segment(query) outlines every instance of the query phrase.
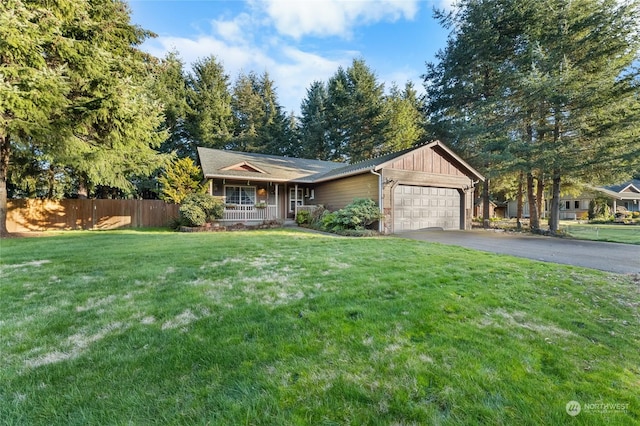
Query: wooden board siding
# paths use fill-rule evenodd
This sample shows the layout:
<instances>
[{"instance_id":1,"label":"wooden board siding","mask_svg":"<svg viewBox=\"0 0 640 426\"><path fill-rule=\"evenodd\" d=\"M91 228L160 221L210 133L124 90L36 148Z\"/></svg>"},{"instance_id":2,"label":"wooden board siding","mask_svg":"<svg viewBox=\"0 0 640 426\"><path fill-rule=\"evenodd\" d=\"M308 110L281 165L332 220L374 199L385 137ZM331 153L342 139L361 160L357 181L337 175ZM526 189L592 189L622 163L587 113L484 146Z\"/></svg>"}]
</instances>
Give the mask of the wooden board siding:
<instances>
[{"instance_id":1,"label":"wooden board siding","mask_svg":"<svg viewBox=\"0 0 640 426\"><path fill-rule=\"evenodd\" d=\"M318 184L315 190L315 199L309 202L318 205L323 205L330 210L336 210L342 208L351 203L357 198L364 198L371 199L378 203L378 189L379 183L378 176L368 172L362 174L324 183Z\"/></svg>"},{"instance_id":2,"label":"wooden board siding","mask_svg":"<svg viewBox=\"0 0 640 426\"><path fill-rule=\"evenodd\" d=\"M417 149L399 158L388 166L387 169L414 171L448 175L459 176L465 176L465 172L460 166L456 164L456 161L443 151L432 148L425 148L423 149Z\"/></svg>"}]
</instances>

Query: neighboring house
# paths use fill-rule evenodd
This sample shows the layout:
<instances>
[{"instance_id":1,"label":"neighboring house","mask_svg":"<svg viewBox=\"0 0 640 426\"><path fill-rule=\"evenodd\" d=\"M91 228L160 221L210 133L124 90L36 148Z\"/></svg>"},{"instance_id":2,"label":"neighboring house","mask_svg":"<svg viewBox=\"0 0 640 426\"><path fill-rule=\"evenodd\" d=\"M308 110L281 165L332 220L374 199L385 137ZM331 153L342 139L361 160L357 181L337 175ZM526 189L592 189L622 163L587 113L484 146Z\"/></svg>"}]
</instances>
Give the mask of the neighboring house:
<instances>
[{"instance_id":1,"label":"neighboring house","mask_svg":"<svg viewBox=\"0 0 640 426\"><path fill-rule=\"evenodd\" d=\"M640 211L640 179L634 179L629 181L628 181L621 184L596 188L597 191L610 199L613 207L613 211L616 212L622 207L628 211Z\"/></svg>"},{"instance_id":2,"label":"neighboring house","mask_svg":"<svg viewBox=\"0 0 640 426\"><path fill-rule=\"evenodd\" d=\"M424 145L353 164L349 164L202 148L197 149L205 179L209 182L209 193L225 200L224 222L259 222L267 220L294 218L298 209L319 205L333 211L344 207L358 197L375 200L385 216L379 225L380 232L393 233L431 227L450 229L469 229L471 225L474 185L485 178L438 140Z\"/></svg>"},{"instance_id":3,"label":"neighboring house","mask_svg":"<svg viewBox=\"0 0 640 426\"><path fill-rule=\"evenodd\" d=\"M562 196L560 199L560 219L575 219L587 218L591 201L598 197L604 197L608 198L612 207L614 212L623 208L628 211L640 211L640 180L636 179L616 185L600 187L592 187L591 191L585 192L577 196ZM516 217L516 212L517 204L515 200L509 200L507 208L507 213L508 217ZM523 207L523 217L529 217L529 207L526 198ZM549 200L545 199L545 210L542 216L544 217L548 216Z\"/></svg>"}]
</instances>

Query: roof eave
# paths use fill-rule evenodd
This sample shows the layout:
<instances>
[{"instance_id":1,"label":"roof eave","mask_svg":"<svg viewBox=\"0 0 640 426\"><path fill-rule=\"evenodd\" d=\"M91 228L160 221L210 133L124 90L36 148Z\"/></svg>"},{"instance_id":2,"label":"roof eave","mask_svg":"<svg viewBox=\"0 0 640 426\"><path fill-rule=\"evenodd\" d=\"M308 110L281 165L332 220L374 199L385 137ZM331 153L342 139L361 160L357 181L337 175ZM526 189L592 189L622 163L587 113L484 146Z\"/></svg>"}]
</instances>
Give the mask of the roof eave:
<instances>
[{"instance_id":1,"label":"roof eave","mask_svg":"<svg viewBox=\"0 0 640 426\"><path fill-rule=\"evenodd\" d=\"M286 179L270 177L250 177L230 175L210 174L204 174L205 179L226 179L244 181L244 180L251 181L271 182L278 183L286 183L291 181L291 179Z\"/></svg>"}]
</instances>

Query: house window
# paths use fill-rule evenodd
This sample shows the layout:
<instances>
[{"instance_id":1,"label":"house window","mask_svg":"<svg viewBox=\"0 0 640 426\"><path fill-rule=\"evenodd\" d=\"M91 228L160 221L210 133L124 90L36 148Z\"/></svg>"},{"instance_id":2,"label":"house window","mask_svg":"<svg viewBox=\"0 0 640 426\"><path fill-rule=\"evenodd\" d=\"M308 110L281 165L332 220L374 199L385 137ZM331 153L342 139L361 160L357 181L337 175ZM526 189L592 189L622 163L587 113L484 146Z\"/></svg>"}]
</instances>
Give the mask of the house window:
<instances>
[{"instance_id":1,"label":"house window","mask_svg":"<svg viewBox=\"0 0 640 426\"><path fill-rule=\"evenodd\" d=\"M574 201L574 208L576 209L580 209L580 201L578 200L576 201Z\"/></svg>"},{"instance_id":2,"label":"house window","mask_svg":"<svg viewBox=\"0 0 640 426\"><path fill-rule=\"evenodd\" d=\"M226 204L233 204L243 206L254 206L256 203L256 188L248 186L225 186L225 200Z\"/></svg>"},{"instance_id":3,"label":"house window","mask_svg":"<svg viewBox=\"0 0 640 426\"><path fill-rule=\"evenodd\" d=\"M565 201L565 210L569 210L571 207L571 202L569 201Z\"/></svg>"}]
</instances>

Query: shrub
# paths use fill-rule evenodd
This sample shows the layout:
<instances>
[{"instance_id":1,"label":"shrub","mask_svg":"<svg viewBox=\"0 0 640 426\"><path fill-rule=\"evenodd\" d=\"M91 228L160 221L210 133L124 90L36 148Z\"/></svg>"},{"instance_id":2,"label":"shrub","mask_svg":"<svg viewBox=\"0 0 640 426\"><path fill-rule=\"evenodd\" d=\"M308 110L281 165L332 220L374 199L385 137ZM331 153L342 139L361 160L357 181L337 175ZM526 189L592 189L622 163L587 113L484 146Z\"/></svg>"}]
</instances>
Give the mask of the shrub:
<instances>
[{"instance_id":1,"label":"shrub","mask_svg":"<svg viewBox=\"0 0 640 426\"><path fill-rule=\"evenodd\" d=\"M206 194L189 194L184 200L179 209L182 223L186 226L201 226L208 222L222 218L224 209L224 205L221 200L210 195Z\"/></svg>"},{"instance_id":2,"label":"shrub","mask_svg":"<svg viewBox=\"0 0 640 426\"><path fill-rule=\"evenodd\" d=\"M200 184L203 179L201 169L189 158L183 158L175 161L170 165L166 169L160 177L159 182L162 188L161 193L161 199L170 202L180 204L191 194L195 192L202 193L206 192L206 187Z\"/></svg>"},{"instance_id":3,"label":"shrub","mask_svg":"<svg viewBox=\"0 0 640 426\"><path fill-rule=\"evenodd\" d=\"M333 232L346 229L351 229L360 230L364 229L382 217L378 207L373 200L367 199L356 199L354 202L335 212L323 215L322 220L323 227L328 230Z\"/></svg>"},{"instance_id":4,"label":"shrub","mask_svg":"<svg viewBox=\"0 0 640 426\"><path fill-rule=\"evenodd\" d=\"M640 218L640 211L636 211L632 213L632 217L635 218L633 219Z\"/></svg>"},{"instance_id":5,"label":"shrub","mask_svg":"<svg viewBox=\"0 0 640 426\"><path fill-rule=\"evenodd\" d=\"M297 212L296 221L298 225L302 225L309 224L310 222L311 217L311 213L307 210L301 210Z\"/></svg>"},{"instance_id":6,"label":"shrub","mask_svg":"<svg viewBox=\"0 0 640 426\"><path fill-rule=\"evenodd\" d=\"M325 210L322 215L320 221L322 229L327 230L333 230L336 215L335 214L335 213L330 212L327 210Z\"/></svg>"},{"instance_id":7,"label":"shrub","mask_svg":"<svg viewBox=\"0 0 640 426\"><path fill-rule=\"evenodd\" d=\"M588 213L588 217L590 220L597 219L602 219L608 217L611 213L611 209L608 204L608 199L603 197L599 197L590 201L589 206Z\"/></svg>"}]
</instances>

